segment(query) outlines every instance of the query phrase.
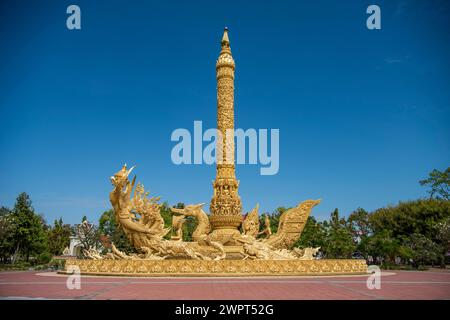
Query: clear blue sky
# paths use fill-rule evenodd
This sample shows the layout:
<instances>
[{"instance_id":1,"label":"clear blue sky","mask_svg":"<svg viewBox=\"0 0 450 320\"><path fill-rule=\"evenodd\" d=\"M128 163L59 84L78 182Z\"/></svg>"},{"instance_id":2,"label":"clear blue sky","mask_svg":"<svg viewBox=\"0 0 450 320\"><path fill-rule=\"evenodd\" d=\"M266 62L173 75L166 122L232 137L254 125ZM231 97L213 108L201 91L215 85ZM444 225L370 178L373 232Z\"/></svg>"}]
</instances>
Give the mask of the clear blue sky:
<instances>
[{"instance_id":1,"label":"clear blue sky","mask_svg":"<svg viewBox=\"0 0 450 320\"><path fill-rule=\"evenodd\" d=\"M175 166L171 161L171 131L177 128L192 128L194 120L202 120L205 127L214 127L216 119L215 62L224 25L229 27L231 45L237 68L235 106L236 128L280 128L280 172L273 176L261 176L256 165L236 166L244 209L249 210L259 201L261 211L271 211L280 206L292 206L305 199L324 199L312 214L322 220L336 207L345 215L359 207L371 210L390 204L426 196L425 190L417 183L434 168L445 169L450 163L450 6L447 1L183 1L4 1L0 6L0 175L0 205L12 207L19 192L30 193L35 209L50 222L61 216L69 223L77 223L83 215L95 220L108 207L109 177L125 163L137 165L136 174L151 192L172 204L177 202L194 203L210 201L215 168L207 165ZM66 27L66 7L71 4L80 5L82 13L82 30L70 32ZM371 4L381 5L382 30L369 31L366 27L366 7Z\"/></svg>"}]
</instances>

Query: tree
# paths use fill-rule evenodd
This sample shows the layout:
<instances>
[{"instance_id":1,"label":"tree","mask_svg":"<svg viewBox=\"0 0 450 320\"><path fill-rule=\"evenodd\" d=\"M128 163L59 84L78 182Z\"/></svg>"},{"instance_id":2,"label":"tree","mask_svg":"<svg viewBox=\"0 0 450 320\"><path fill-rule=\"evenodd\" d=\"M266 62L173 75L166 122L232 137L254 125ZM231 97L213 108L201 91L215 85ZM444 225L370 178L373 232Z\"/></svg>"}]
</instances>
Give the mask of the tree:
<instances>
[{"instance_id":1,"label":"tree","mask_svg":"<svg viewBox=\"0 0 450 320\"><path fill-rule=\"evenodd\" d=\"M11 215L14 225L14 229L12 239L15 250L13 260L14 263L21 253L27 260L27 262L32 254L39 254L47 251L48 245L47 240L47 236L44 230L44 225L43 220L39 215L35 214L30 197L24 192L17 197L15 205Z\"/></svg>"},{"instance_id":2,"label":"tree","mask_svg":"<svg viewBox=\"0 0 450 320\"><path fill-rule=\"evenodd\" d=\"M371 213L369 217L369 221L374 233L369 242L370 251L374 254L382 255L386 258L387 262L392 262L396 255L400 256L406 260L413 259L417 268L422 263L433 263L439 261L442 265L449 247L449 241L447 237L448 227L446 221L450 220L450 201L433 199L420 199L413 201L401 202L397 205L378 209ZM431 255L427 257L424 252L428 250ZM438 253L438 257L433 257Z\"/></svg>"},{"instance_id":3,"label":"tree","mask_svg":"<svg viewBox=\"0 0 450 320\"><path fill-rule=\"evenodd\" d=\"M441 267L445 268L445 258L446 254L450 251L450 217L447 217L447 218L440 222L436 225L436 238L437 242L441 249L441 254L439 259Z\"/></svg>"},{"instance_id":4,"label":"tree","mask_svg":"<svg viewBox=\"0 0 450 320\"><path fill-rule=\"evenodd\" d=\"M11 215L11 210L5 207L1 207L0 210L0 262L4 263L8 261L13 252L13 242L12 236L14 227Z\"/></svg>"},{"instance_id":5,"label":"tree","mask_svg":"<svg viewBox=\"0 0 450 320\"><path fill-rule=\"evenodd\" d=\"M400 255L401 250L400 241L399 239L393 237L391 232L387 229L383 229L378 232L376 232L373 236L369 238L367 244L367 248L368 254L374 257L378 257L384 259L388 264L392 264L395 260L395 256Z\"/></svg>"},{"instance_id":6,"label":"tree","mask_svg":"<svg viewBox=\"0 0 450 320\"><path fill-rule=\"evenodd\" d=\"M88 222L88 220L83 220L81 224L77 225L76 229L76 233L81 245L82 251L83 254L83 250L97 249L101 246L100 238L100 234L98 229L95 225Z\"/></svg>"},{"instance_id":7,"label":"tree","mask_svg":"<svg viewBox=\"0 0 450 320\"><path fill-rule=\"evenodd\" d=\"M323 251L327 258L351 258L352 255L356 248L356 246L353 240L352 235L345 219L339 217L339 212L336 208L331 214L330 219L330 223L325 225L328 230L326 240L323 249Z\"/></svg>"},{"instance_id":8,"label":"tree","mask_svg":"<svg viewBox=\"0 0 450 320\"><path fill-rule=\"evenodd\" d=\"M444 172L438 171L440 170L435 169L431 172L429 174L428 178L418 182L423 186L428 186L429 188L428 193L430 194L430 198L434 198L438 199L449 200L450 198L450 166Z\"/></svg>"},{"instance_id":9,"label":"tree","mask_svg":"<svg viewBox=\"0 0 450 320\"><path fill-rule=\"evenodd\" d=\"M436 224L450 217L450 201L445 201L433 199L420 199L413 201L401 202L397 205L378 209L371 213L369 220L372 227L375 233L381 232L383 230L390 230L393 237L400 239L407 237L415 233L421 234L434 241L437 240Z\"/></svg>"},{"instance_id":10,"label":"tree","mask_svg":"<svg viewBox=\"0 0 450 320\"><path fill-rule=\"evenodd\" d=\"M439 246L430 239L421 234L415 233L408 238L405 242L405 245L411 249L411 257L416 267L423 265L430 263L433 264L439 262L440 254L441 254Z\"/></svg>"},{"instance_id":11,"label":"tree","mask_svg":"<svg viewBox=\"0 0 450 320\"><path fill-rule=\"evenodd\" d=\"M358 208L350 214L347 220L350 231L354 242L357 246L357 250L364 256L367 257L368 253L368 240L370 236L371 236L373 232L369 219L370 214L365 210L361 208Z\"/></svg>"},{"instance_id":12,"label":"tree","mask_svg":"<svg viewBox=\"0 0 450 320\"><path fill-rule=\"evenodd\" d=\"M71 233L72 233L70 225L64 224L62 218L54 221L54 226L48 230L49 248L49 252L53 255L61 255L64 249L69 246Z\"/></svg>"},{"instance_id":13,"label":"tree","mask_svg":"<svg viewBox=\"0 0 450 320\"><path fill-rule=\"evenodd\" d=\"M326 231L322 223L316 221L315 217L309 216L299 240L295 243L294 247L299 247L304 248L311 247L315 248L316 247L321 247L321 248L325 245L326 241Z\"/></svg>"},{"instance_id":14,"label":"tree","mask_svg":"<svg viewBox=\"0 0 450 320\"><path fill-rule=\"evenodd\" d=\"M172 220L172 212L168 203L169 202L165 202L161 204L160 209L160 214L164 221L165 227L171 226ZM180 203L178 203L176 207L180 208L184 208L184 204Z\"/></svg>"},{"instance_id":15,"label":"tree","mask_svg":"<svg viewBox=\"0 0 450 320\"><path fill-rule=\"evenodd\" d=\"M8 208L3 206L1 207L0 208L0 216L6 216L10 214L11 212L12 211Z\"/></svg>"}]
</instances>

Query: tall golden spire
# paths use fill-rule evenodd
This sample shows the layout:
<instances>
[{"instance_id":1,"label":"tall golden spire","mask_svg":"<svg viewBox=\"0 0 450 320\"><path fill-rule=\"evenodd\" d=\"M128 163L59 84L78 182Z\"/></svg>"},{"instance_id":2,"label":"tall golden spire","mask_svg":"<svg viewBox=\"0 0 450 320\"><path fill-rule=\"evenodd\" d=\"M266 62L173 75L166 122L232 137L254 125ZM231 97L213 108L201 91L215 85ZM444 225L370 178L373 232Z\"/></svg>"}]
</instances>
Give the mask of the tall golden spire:
<instances>
[{"instance_id":1,"label":"tall golden spire","mask_svg":"<svg viewBox=\"0 0 450 320\"><path fill-rule=\"evenodd\" d=\"M217 127L219 134L217 142L216 155L217 161L216 174L216 178L213 184L214 192L210 206L210 221L213 228L213 234L218 241L224 242L234 234L239 234L238 228L242 222L242 216L241 212L242 206L240 198L238 194L238 187L239 183L236 179L235 174L234 151L234 81L235 63L231 53L229 37L227 28L225 28L221 43L221 50L216 65L217 93Z\"/></svg>"}]
</instances>

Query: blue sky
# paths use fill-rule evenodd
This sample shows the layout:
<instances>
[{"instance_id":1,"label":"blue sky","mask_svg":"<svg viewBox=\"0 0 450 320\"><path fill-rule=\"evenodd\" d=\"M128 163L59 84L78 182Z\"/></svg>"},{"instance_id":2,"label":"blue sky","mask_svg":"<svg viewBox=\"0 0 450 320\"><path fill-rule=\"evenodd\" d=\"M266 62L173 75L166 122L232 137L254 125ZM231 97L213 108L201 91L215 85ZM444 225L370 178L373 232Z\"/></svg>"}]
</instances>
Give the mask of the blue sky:
<instances>
[{"instance_id":1,"label":"blue sky","mask_svg":"<svg viewBox=\"0 0 450 320\"><path fill-rule=\"evenodd\" d=\"M237 165L237 172L244 209L249 210L259 201L261 211L271 211L280 206L293 206L303 200L321 198L323 202L313 210L313 216L324 220L335 207L346 215L358 207L373 210L382 206L426 196L426 190L417 183L434 168L445 169L450 163L450 32L450 7L446 1L163 1L11 1L0 4L0 175L0 205L12 207L18 192L30 193L35 209L50 222L61 216L69 223L77 223L84 214L93 220L109 207L110 176L125 163L138 165L135 172L151 193L170 203L210 203L215 166L202 165L178 166L172 164L170 135L175 128L193 129L193 120L202 120L204 128L214 127L216 119L215 61L220 50L220 40L224 25L229 27L232 52L236 62L235 103L236 128L280 128L280 172L273 176L260 176L258 165ZM82 30L70 32L66 27L66 7L71 4L79 4L82 14ZM366 7L376 3L381 7L382 30L366 29Z\"/></svg>"}]
</instances>

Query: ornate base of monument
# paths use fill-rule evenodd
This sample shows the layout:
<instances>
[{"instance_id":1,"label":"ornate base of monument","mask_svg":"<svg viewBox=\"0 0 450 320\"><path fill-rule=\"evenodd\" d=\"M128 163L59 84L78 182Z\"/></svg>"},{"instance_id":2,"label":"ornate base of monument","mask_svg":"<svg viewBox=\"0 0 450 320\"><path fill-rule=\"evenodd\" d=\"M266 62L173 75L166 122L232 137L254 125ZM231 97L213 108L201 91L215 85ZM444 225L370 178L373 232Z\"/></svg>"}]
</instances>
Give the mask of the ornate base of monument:
<instances>
[{"instance_id":1,"label":"ornate base of monument","mask_svg":"<svg viewBox=\"0 0 450 320\"><path fill-rule=\"evenodd\" d=\"M136 276L167 277L191 276L196 277L203 277L207 276L220 277L275 276L298 276L321 275L367 274L367 265L365 260L330 259L316 260L204 260L101 260L76 259L67 259L64 270L59 273L70 274L73 272L74 268L78 267L82 275Z\"/></svg>"}]
</instances>

